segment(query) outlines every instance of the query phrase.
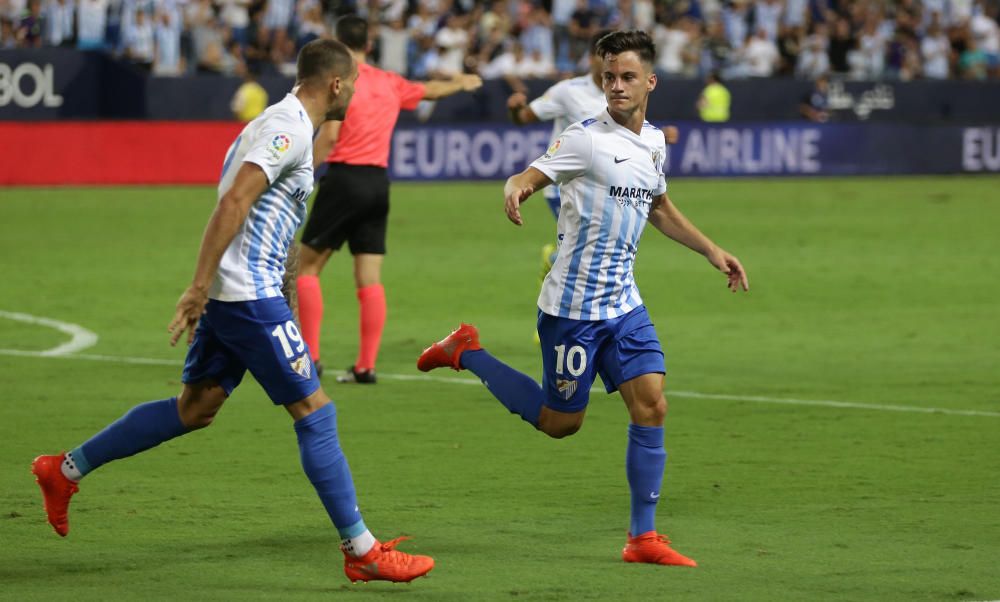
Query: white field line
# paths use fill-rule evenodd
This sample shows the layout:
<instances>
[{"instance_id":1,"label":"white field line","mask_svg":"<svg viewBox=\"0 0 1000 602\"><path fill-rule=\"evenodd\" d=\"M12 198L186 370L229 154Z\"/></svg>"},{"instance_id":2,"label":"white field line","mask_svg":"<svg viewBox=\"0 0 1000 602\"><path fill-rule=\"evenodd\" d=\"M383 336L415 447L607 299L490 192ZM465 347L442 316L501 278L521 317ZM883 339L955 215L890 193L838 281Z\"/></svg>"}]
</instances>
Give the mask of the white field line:
<instances>
[{"instance_id":1,"label":"white field line","mask_svg":"<svg viewBox=\"0 0 1000 602\"><path fill-rule=\"evenodd\" d=\"M99 337L93 332L81 326L48 318L34 316L27 314L0 310L0 318L4 318L25 323L40 325L58 330L71 336L72 340L47 350L36 353L40 356L45 357L68 355L95 345Z\"/></svg>"},{"instance_id":2,"label":"white field line","mask_svg":"<svg viewBox=\"0 0 1000 602\"><path fill-rule=\"evenodd\" d=\"M712 394L690 391L667 390L668 396L697 399L756 403L822 407L895 412L1000 418L1000 412L975 410L936 408L916 406L865 403L830 400L813 400L747 395ZM180 366L184 364L181 360L87 354L56 355L46 352L0 349L0 355L51 358L70 359L109 362L127 364ZM416 374L397 374L379 373L379 378L390 380L442 383L447 384L480 386L480 381L472 378L450 377Z\"/></svg>"}]
</instances>

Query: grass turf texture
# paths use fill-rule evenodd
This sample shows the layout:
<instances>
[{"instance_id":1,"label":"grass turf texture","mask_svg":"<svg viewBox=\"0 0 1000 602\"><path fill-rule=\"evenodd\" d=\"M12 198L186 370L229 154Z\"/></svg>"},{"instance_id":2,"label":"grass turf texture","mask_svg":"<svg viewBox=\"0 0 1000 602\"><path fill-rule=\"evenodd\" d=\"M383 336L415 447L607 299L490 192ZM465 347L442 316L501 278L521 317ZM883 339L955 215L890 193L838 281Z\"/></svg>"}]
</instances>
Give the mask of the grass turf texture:
<instances>
[{"instance_id":1,"label":"grass turf texture","mask_svg":"<svg viewBox=\"0 0 1000 602\"><path fill-rule=\"evenodd\" d=\"M531 341L540 246L552 238L553 223L540 197L529 201L521 230L505 221L499 184L394 185L385 278L390 311L375 388L323 383L338 405L342 443L352 466L365 519L379 538L414 535L402 549L436 556L432 577L408 585L350 585L343 577L336 536L298 463L291 421L248 376L210 428L101 469L86 480L71 509L71 534L62 540L47 526L28 466L35 454L73 447L138 402L174 395L179 389L180 365L135 365L77 359L0 356L0 584L0 598L16 600L179 599L373 599L398 595L420 600L588 599L753 600L964 600L1000 598L1000 418L672 397L670 390L997 412L1000 354L996 178L806 180L674 181L673 199L698 226L741 257L751 276L752 293L733 297L704 260L648 230L639 253L637 279L666 349L668 367L667 472L657 525L701 565L696 570L624 564L619 560L629 513L624 461L627 416L619 398L595 388L583 431L564 441L549 440L503 410L482 386L388 379L388 375L414 375L418 351L465 319L478 325L489 350L537 378L540 374L539 350ZM200 236L215 197L210 188L6 189L0 196L1 308L81 324L101 337L88 354L182 360L184 350L168 348L165 327L193 268ZM349 255L337 254L323 276L326 310L322 359L331 372L355 359L357 318ZM55 331L0 319L0 348L45 349L66 339Z\"/></svg>"}]
</instances>

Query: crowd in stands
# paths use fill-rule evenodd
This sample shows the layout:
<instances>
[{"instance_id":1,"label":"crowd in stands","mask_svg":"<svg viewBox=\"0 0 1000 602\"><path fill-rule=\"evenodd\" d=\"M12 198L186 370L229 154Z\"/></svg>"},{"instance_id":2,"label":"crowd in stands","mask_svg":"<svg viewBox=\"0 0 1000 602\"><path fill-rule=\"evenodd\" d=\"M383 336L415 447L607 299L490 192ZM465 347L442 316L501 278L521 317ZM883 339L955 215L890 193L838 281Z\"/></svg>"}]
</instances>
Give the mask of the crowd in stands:
<instances>
[{"instance_id":1,"label":"crowd in stands","mask_svg":"<svg viewBox=\"0 0 1000 602\"><path fill-rule=\"evenodd\" d=\"M635 28L651 32L658 46L656 68L661 77L700 78L715 71L725 79L782 76L814 79L824 73L856 80L967 79L1000 78L1000 0L396 0L0 0L0 48L67 46L83 49L103 49L162 76L197 72L237 74L253 71L293 74L297 49L314 38L329 36L336 17L352 12L370 19L374 58L381 67L418 79L445 78L461 72L476 72L485 77L554 78L585 71L589 37L603 28Z\"/></svg>"}]
</instances>

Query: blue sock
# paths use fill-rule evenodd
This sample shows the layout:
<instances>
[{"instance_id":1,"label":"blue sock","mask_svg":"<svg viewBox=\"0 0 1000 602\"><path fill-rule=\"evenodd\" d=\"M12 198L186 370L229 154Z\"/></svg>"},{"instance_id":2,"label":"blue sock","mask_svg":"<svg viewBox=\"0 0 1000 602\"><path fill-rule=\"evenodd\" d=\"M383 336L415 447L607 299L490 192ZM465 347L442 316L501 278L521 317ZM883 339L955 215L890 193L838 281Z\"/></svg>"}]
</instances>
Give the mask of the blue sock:
<instances>
[{"instance_id":1,"label":"blue sock","mask_svg":"<svg viewBox=\"0 0 1000 602\"><path fill-rule=\"evenodd\" d=\"M631 508L630 533L635 536L655 529L655 520L656 506L660 496L660 492L667 455L663 447L664 435L663 427L649 427L630 424L628 430L629 437L626 458L626 471L631 494Z\"/></svg>"},{"instance_id":2,"label":"blue sock","mask_svg":"<svg viewBox=\"0 0 1000 602\"><path fill-rule=\"evenodd\" d=\"M366 530L358 508L354 485L347 461L339 445L336 421L336 411L333 403L329 403L311 414L295 422L294 427L297 435L303 469L316 490L329 516L342 538L354 537Z\"/></svg>"},{"instance_id":3,"label":"blue sock","mask_svg":"<svg viewBox=\"0 0 1000 602\"><path fill-rule=\"evenodd\" d=\"M188 432L179 417L177 406L177 397L168 399L148 402L134 407L116 421L70 452L72 459L80 473L84 475L111 461L131 456L154 447L164 442Z\"/></svg>"},{"instance_id":4,"label":"blue sock","mask_svg":"<svg viewBox=\"0 0 1000 602\"><path fill-rule=\"evenodd\" d=\"M461 365L475 374L498 400L512 413L521 416L523 420L537 427L544 397L544 393L539 385L531 378L499 361L484 350L465 351L460 358Z\"/></svg>"}]
</instances>

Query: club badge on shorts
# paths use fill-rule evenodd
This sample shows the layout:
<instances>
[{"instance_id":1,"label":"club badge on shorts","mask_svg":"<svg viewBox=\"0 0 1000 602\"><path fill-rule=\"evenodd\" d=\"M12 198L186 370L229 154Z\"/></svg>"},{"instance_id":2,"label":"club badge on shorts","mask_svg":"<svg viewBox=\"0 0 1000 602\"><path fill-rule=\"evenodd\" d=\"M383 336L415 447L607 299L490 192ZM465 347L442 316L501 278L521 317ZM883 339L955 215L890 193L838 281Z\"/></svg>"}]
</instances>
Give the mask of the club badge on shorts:
<instances>
[{"instance_id":1,"label":"club badge on shorts","mask_svg":"<svg viewBox=\"0 0 1000 602\"><path fill-rule=\"evenodd\" d=\"M560 394L565 400L569 400L573 396L577 389L577 381L573 380L558 379L555 383Z\"/></svg>"},{"instance_id":2,"label":"club badge on shorts","mask_svg":"<svg viewBox=\"0 0 1000 602\"><path fill-rule=\"evenodd\" d=\"M303 355L290 362L290 367L297 373L304 378L309 379L311 374L311 369L312 363L307 355Z\"/></svg>"}]
</instances>

